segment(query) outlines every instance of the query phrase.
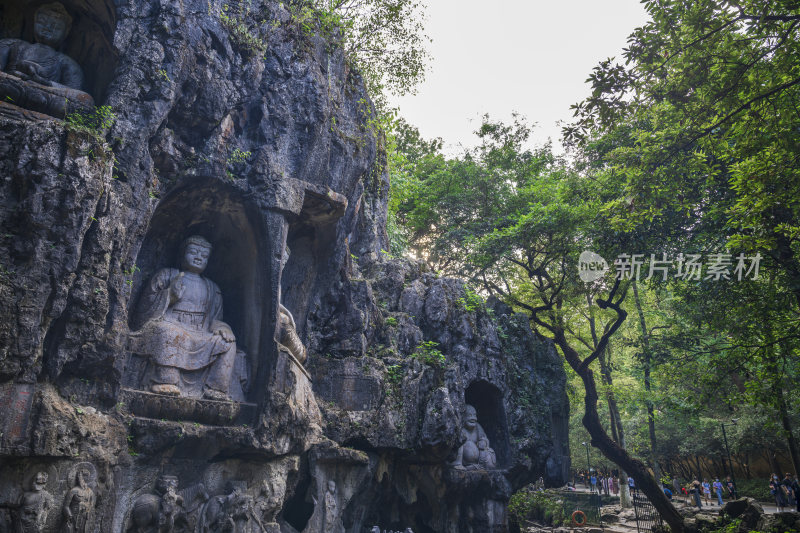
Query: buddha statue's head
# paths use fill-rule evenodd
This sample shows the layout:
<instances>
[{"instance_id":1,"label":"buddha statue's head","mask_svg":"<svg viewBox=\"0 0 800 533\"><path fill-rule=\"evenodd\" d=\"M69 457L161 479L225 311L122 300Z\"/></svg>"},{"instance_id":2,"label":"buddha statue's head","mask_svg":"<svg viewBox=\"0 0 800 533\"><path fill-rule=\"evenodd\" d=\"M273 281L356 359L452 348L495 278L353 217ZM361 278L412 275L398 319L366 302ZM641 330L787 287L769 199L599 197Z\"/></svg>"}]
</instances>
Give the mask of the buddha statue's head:
<instances>
[{"instance_id":1,"label":"buddha statue's head","mask_svg":"<svg viewBox=\"0 0 800 533\"><path fill-rule=\"evenodd\" d=\"M82 488L86 488L88 484L91 477L91 474L88 469L80 468L76 474L76 485Z\"/></svg>"},{"instance_id":2,"label":"buddha statue's head","mask_svg":"<svg viewBox=\"0 0 800 533\"><path fill-rule=\"evenodd\" d=\"M36 474L34 479L33 486L34 490L38 491L43 490L46 486L48 482L49 477L47 472L40 471Z\"/></svg>"},{"instance_id":3,"label":"buddha statue's head","mask_svg":"<svg viewBox=\"0 0 800 533\"><path fill-rule=\"evenodd\" d=\"M478 423L477 414L476 410L472 405L466 404L465 411L464 424L467 429L472 430L476 428Z\"/></svg>"},{"instance_id":4,"label":"buddha statue's head","mask_svg":"<svg viewBox=\"0 0 800 533\"><path fill-rule=\"evenodd\" d=\"M181 259L182 263L181 267L183 270L198 274L202 273L206 268L212 248L211 242L202 237L197 235L193 235L184 240L181 249Z\"/></svg>"},{"instance_id":5,"label":"buddha statue's head","mask_svg":"<svg viewBox=\"0 0 800 533\"><path fill-rule=\"evenodd\" d=\"M34 17L34 33L36 42L58 49L64 41L70 30L72 22L72 18L61 3L51 3L43 5L36 10Z\"/></svg>"}]
</instances>

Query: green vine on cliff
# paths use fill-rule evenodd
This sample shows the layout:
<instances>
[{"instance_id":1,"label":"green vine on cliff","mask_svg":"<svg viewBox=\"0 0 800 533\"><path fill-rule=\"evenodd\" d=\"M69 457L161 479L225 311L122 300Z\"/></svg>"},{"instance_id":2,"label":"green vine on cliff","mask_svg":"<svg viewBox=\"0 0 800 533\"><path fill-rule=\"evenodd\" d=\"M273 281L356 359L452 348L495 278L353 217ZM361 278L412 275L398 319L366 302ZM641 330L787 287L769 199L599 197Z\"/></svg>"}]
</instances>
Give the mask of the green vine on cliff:
<instances>
[{"instance_id":1,"label":"green vine on cliff","mask_svg":"<svg viewBox=\"0 0 800 533\"><path fill-rule=\"evenodd\" d=\"M238 2L245 7L237 9L228 4L223 4L219 16L221 23L228 31L233 42L243 50L248 52L254 56L264 56L268 48L268 41L260 35L257 27L248 22L248 16L250 12L250 6L249 2ZM267 22L263 20L259 23L264 24Z\"/></svg>"},{"instance_id":2,"label":"green vine on cliff","mask_svg":"<svg viewBox=\"0 0 800 533\"><path fill-rule=\"evenodd\" d=\"M320 35L330 42L337 42L341 44L348 62L360 72L371 95L381 109L385 108L385 92L401 95L413 92L415 87L424 79L426 65L429 57L426 46L430 40L424 29L424 5L418 0L289 0L288 5L294 21L304 33Z\"/></svg>"},{"instance_id":3,"label":"green vine on cliff","mask_svg":"<svg viewBox=\"0 0 800 533\"><path fill-rule=\"evenodd\" d=\"M417 346L411 356L424 364L439 368L443 368L446 363L446 356L438 349L439 344L433 341L425 341Z\"/></svg>"},{"instance_id":4,"label":"green vine on cliff","mask_svg":"<svg viewBox=\"0 0 800 533\"><path fill-rule=\"evenodd\" d=\"M77 111L67 114L64 121L66 128L72 130L90 134L99 142L104 142L103 133L112 127L116 120L116 116L111 106L105 106L95 107L94 109L85 111Z\"/></svg>"}]
</instances>

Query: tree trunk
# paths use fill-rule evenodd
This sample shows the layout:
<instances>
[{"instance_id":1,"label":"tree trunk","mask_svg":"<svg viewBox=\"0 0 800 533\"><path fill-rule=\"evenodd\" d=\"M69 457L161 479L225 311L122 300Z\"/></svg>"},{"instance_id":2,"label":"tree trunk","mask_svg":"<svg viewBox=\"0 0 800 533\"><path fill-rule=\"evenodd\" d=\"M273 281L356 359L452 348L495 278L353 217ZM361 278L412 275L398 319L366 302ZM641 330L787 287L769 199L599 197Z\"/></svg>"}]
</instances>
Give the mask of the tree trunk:
<instances>
[{"instance_id":1,"label":"tree trunk","mask_svg":"<svg viewBox=\"0 0 800 533\"><path fill-rule=\"evenodd\" d=\"M789 454L794 470L795 476L800 476L800 453L798 453L798 443L794 436L792 427L782 387L777 390L778 402L778 409L789 450Z\"/></svg>"},{"instance_id":2,"label":"tree trunk","mask_svg":"<svg viewBox=\"0 0 800 533\"><path fill-rule=\"evenodd\" d=\"M626 449L624 434L618 407L612 388L613 383L611 367L610 365L611 347L609 342L605 351L598 357L600 365L602 381L606 387L606 397L609 408L609 412L611 423L611 429L613 440L617 443L624 449ZM619 496L621 508L632 508L632 502L628 485L628 477L624 470L620 470L620 489Z\"/></svg>"},{"instance_id":3,"label":"tree trunk","mask_svg":"<svg viewBox=\"0 0 800 533\"><path fill-rule=\"evenodd\" d=\"M598 396L593 372L568 342L562 330L555 330L553 339L564 355L568 363L581 378L585 389L585 413L582 420L584 426L588 431L591 437L591 444L627 473L634 476L637 486L644 493L673 531L677 533L682 533L684 528L683 518L667 498L657 481L650 474L646 466L640 461L631 456L620 446L609 437L602 425L597 408Z\"/></svg>"},{"instance_id":4,"label":"tree trunk","mask_svg":"<svg viewBox=\"0 0 800 533\"><path fill-rule=\"evenodd\" d=\"M651 397L652 388L651 383L651 368L652 356L650 342L650 337L648 332L639 294L637 281L633 280L632 284L633 288L635 305L639 316L639 321L641 330L643 351L642 362L644 374L644 386L646 393L646 397L645 401L647 412L649 441L650 445L650 458L655 478L660 481L662 476L657 456L657 447L655 429L654 407Z\"/></svg>"},{"instance_id":5,"label":"tree trunk","mask_svg":"<svg viewBox=\"0 0 800 533\"><path fill-rule=\"evenodd\" d=\"M698 480L701 480L703 476L703 462L701 457L697 454L695 454L695 460L697 467L697 476Z\"/></svg>"},{"instance_id":6,"label":"tree trunk","mask_svg":"<svg viewBox=\"0 0 800 533\"><path fill-rule=\"evenodd\" d=\"M773 472L779 474L783 471L779 462L778 459L776 450L774 448L770 448L768 453L770 460L770 464L773 468Z\"/></svg>"},{"instance_id":7,"label":"tree trunk","mask_svg":"<svg viewBox=\"0 0 800 533\"><path fill-rule=\"evenodd\" d=\"M680 468L681 470L682 476L685 480L689 480L692 476L692 471L691 464L684 460L679 463Z\"/></svg>"}]
</instances>

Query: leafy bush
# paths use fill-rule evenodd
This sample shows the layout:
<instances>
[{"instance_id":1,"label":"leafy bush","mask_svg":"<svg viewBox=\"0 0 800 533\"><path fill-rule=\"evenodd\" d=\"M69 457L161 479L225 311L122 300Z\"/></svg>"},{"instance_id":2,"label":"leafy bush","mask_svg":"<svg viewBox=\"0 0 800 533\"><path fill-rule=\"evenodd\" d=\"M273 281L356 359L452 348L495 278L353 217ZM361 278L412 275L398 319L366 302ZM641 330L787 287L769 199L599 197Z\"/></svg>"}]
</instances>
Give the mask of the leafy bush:
<instances>
[{"instance_id":1,"label":"leafy bush","mask_svg":"<svg viewBox=\"0 0 800 533\"><path fill-rule=\"evenodd\" d=\"M250 7L248 2L242 11L241 5L237 4L233 7L227 4L223 4L220 14L220 19L223 25L228 31L233 41L243 49L255 56L263 56L268 48L268 43L266 39L260 35L258 28L248 23L247 19L249 14Z\"/></svg>"},{"instance_id":2,"label":"leafy bush","mask_svg":"<svg viewBox=\"0 0 800 533\"><path fill-rule=\"evenodd\" d=\"M387 367L387 380L392 384L399 384L402 380L404 373L401 365L395 364Z\"/></svg>"},{"instance_id":3,"label":"leafy bush","mask_svg":"<svg viewBox=\"0 0 800 533\"><path fill-rule=\"evenodd\" d=\"M472 312L481 309L484 305L484 301L481 296L466 286L464 289L464 297L458 299L457 301L461 307L462 307L468 312Z\"/></svg>"},{"instance_id":4,"label":"leafy bush","mask_svg":"<svg viewBox=\"0 0 800 533\"><path fill-rule=\"evenodd\" d=\"M549 491L536 491L533 485L528 485L513 495L509 501L508 510L512 517L520 524L527 520L536 520L557 527L563 524L566 519L564 512L562 499L559 494Z\"/></svg>"},{"instance_id":5,"label":"leafy bush","mask_svg":"<svg viewBox=\"0 0 800 533\"><path fill-rule=\"evenodd\" d=\"M431 341L426 341L417 346L415 350L411 355L414 358L425 364L437 367L444 367L446 360L445 356L438 348L438 343Z\"/></svg>"},{"instance_id":6,"label":"leafy bush","mask_svg":"<svg viewBox=\"0 0 800 533\"><path fill-rule=\"evenodd\" d=\"M748 497L753 498L759 501L773 501L774 497L770 492L768 481L764 479L741 480L737 479L736 484L738 491L740 497Z\"/></svg>"},{"instance_id":7,"label":"leafy bush","mask_svg":"<svg viewBox=\"0 0 800 533\"><path fill-rule=\"evenodd\" d=\"M732 519L734 520L727 521L722 525L716 529L707 532L709 533L736 533L739 531L739 527L742 521L741 519Z\"/></svg>"},{"instance_id":8,"label":"leafy bush","mask_svg":"<svg viewBox=\"0 0 800 533\"><path fill-rule=\"evenodd\" d=\"M110 106L100 106L91 111L84 112L80 111L68 114L65 119L67 126L79 130L91 133L96 135L101 132L111 127L116 119L116 116Z\"/></svg>"}]
</instances>

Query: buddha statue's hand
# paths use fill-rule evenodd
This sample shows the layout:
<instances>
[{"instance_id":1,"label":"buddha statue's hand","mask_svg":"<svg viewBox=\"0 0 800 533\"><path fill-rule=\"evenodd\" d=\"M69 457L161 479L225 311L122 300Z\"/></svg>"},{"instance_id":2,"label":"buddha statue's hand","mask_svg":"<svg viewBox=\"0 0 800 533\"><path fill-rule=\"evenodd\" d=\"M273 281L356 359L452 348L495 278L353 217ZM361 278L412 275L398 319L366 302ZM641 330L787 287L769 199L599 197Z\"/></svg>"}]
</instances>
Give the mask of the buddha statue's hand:
<instances>
[{"instance_id":1,"label":"buddha statue's hand","mask_svg":"<svg viewBox=\"0 0 800 533\"><path fill-rule=\"evenodd\" d=\"M20 65L20 69L18 72L23 78L40 84L48 86L52 85L52 82L43 77L40 73L41 66L32 61L22 61Z\"/></svg>"},{"instance_id":2,"label":"buddha statue's hand","mask_svg":"<svg viewBox=\"0 0 800 533\"><path fill-rule=\"evenodd\" d=\"M170 292L170 299L172 303L179 301L183 296L186 289L185 284L183 280L184 274L182 271L177 277L170 282L169 290Z\"/></svg>"},{"instance_id":3,"label":"buddha statue's hand","mask_svg":"<svg viewBox=\"0 0 800 533\"><path fill-rule=\"evenodd\" d=\"M216 335L220 336L226 342L231 343L235 342L235 337L229 327L223 323L218 323L213 325L212 332Z\"/></svg>"}]
</instances>

